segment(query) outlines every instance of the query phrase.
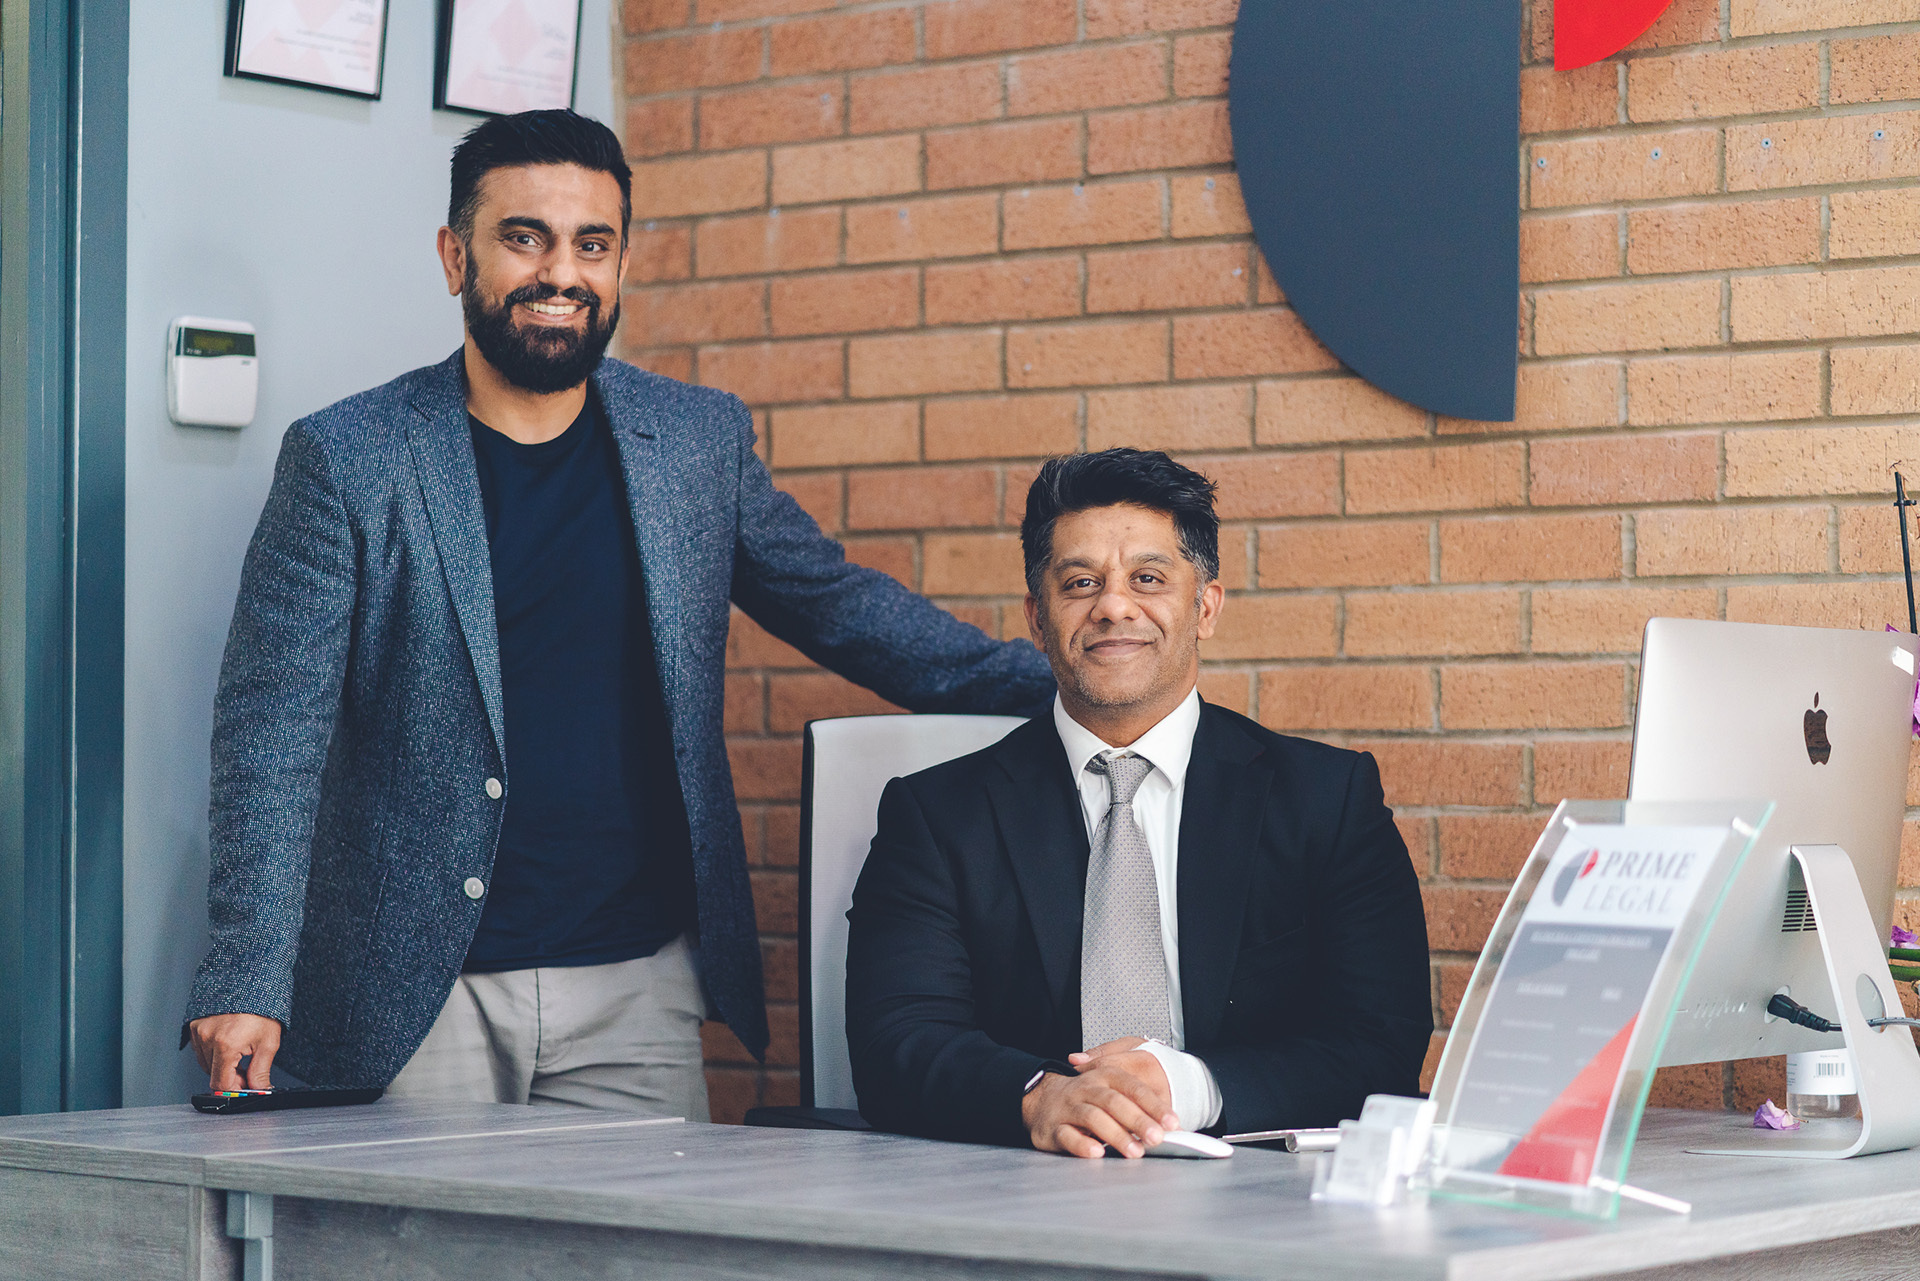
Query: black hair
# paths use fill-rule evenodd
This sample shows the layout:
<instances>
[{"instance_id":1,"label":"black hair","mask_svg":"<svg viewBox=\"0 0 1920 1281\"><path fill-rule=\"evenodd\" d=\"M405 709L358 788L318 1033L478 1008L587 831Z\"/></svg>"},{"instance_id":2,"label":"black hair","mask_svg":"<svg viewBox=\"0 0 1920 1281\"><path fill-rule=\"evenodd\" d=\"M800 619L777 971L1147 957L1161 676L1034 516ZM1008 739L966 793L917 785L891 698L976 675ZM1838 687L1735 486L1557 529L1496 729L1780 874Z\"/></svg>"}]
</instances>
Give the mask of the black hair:
<instances>
[{"instance_id":1,"label":"black hair","mask_svg":"<svg viewBox=\"0 0 1920 1281\"><path fill-rule=\"evenodd\" d=\"M483 176L495 169L553 164L571 164L612 175L620 187L622 198L621 240L624 244L631 219L631 171L617 136L603 123L568 109L545 109L489 118L470 131L452 154L448 226L465 241L472 238Z\"/></svg>"},{"instance_id":2,"label":"black hair","mask_svg":"<svg viewBox=\"0 0 1920 1281\"><path fill-rule=\"evenodd\" d=\"M1202 585L1219 577L1218 518L1214 509L1215 483L1160 451L1114 448L1048 459L1029 489L1021 530L1026 583L1030 592L1041 597L1041 578L1051 558L1053 529L1059 517L1080 511L1121 504L1132 504L1170 514L1176 524L1181 554L1198 569Z\"/></svg>"}]
</instances>

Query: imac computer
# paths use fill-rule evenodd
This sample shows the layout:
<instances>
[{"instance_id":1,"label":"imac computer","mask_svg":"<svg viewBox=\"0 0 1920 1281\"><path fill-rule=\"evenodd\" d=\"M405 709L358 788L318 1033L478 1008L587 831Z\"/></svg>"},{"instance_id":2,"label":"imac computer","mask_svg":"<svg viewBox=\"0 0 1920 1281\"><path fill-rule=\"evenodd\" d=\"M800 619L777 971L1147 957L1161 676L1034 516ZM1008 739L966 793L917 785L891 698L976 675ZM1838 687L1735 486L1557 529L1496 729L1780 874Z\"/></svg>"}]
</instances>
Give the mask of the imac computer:
<instances>
[{"instance_id":1,"label":"imac computer","mask_svg":"<svg viewBox=\"0 0 1920 1281\"><path fill-rule=\"evenodd\" d=\"M1779 991L1836 1023L1846 1011L1828 974L1838 968L1868 1017L1901 1013L1885 965L1903 820L1919 638L1906 634L1655 618L1644 635L1629 791L1630 801L1772 800L1774 812L1729 888L1676 1010L1659 1063L1673 1065L1839 1048L1847 1038L1808 1030L1768 1014L1768 1002ZM1811 887L1796 847L1839 847L1850 863L1865 910L1854 899L1847 937L1822 939L1820 918L1848 908L1830 873L1846 867L1831 858ZM1920 1081L1920 1062L1904 1029L1885 1028L1887 1048L1901 1041ZM1865 1064L1861 1064L1863 1108L1868 1102Z\"/></svg>"}]
</instances>

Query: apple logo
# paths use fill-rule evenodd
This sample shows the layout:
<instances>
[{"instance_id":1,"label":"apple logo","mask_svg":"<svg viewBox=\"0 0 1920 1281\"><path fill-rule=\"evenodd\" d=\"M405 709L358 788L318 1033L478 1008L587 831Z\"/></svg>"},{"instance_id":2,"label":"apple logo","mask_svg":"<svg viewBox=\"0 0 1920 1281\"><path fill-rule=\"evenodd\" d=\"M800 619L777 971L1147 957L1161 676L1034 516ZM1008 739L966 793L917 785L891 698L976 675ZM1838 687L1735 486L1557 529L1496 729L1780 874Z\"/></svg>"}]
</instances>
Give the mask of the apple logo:
<instances>
[{"instance_id":1,"label":"apple logo","mask_svg":"<svg viewBox=\"0 0 1920 1281\"><path fill-rule=\"evenodd\" d=\"M1810 761L1816 764L1827 764L1831 755L1831 746L1826 727L1828 713L1819 709L1819 696L1816 691L1813 708L1805 712L1803 723L1804 736Z\"/></svg>"}]
</instances>

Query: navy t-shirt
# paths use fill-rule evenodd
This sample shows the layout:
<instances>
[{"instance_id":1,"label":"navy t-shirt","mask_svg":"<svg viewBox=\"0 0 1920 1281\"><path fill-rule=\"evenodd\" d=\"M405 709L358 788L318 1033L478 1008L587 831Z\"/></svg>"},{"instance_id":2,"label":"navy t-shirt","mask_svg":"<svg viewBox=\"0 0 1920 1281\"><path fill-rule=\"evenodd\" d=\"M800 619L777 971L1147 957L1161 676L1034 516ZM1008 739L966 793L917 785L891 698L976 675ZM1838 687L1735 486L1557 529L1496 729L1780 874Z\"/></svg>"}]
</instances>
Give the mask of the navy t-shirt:
<instances>
[{"instance_id":1,"label":"navy t-shirt","mask_svg":"<svg viewBox=\"0 0 1920 1281\"><path fill-rule=\"evenodd\" d=\"M624 478L611 431L591 392L582 414L558 437L535 445L517 442L469 416L489 543L501 667L508 794L488 896L463 968L471 972L610 963L652 954L687 928L693 917L690 840L655 663L642 573Z\"/></svg>"}]
</instances>

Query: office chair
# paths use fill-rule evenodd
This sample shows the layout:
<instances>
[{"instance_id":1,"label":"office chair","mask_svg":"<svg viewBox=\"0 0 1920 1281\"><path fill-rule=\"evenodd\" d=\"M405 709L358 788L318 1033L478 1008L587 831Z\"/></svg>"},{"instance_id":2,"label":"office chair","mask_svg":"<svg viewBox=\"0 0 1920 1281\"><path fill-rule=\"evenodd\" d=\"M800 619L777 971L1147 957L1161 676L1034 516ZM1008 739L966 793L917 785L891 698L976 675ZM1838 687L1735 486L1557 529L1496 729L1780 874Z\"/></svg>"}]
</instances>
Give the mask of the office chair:
<instances>
[{"instance_id":1,"label":"office chair","mask_svg":"<svg viewBox=\"0 0 1920 1281\"><path fill-rule=\"evenodd\" d=\"M1017 717L936 714L863 716L815 720L805 726L800 836L799 1037L802 1106L753 1108L746 1115L746 1124L787 1128L867 1129L858 1114L845 1035L845 964L851 894L876 832L878 803L887 781L987 747L1023 722Z\"/></svg>"}]
</instances>

